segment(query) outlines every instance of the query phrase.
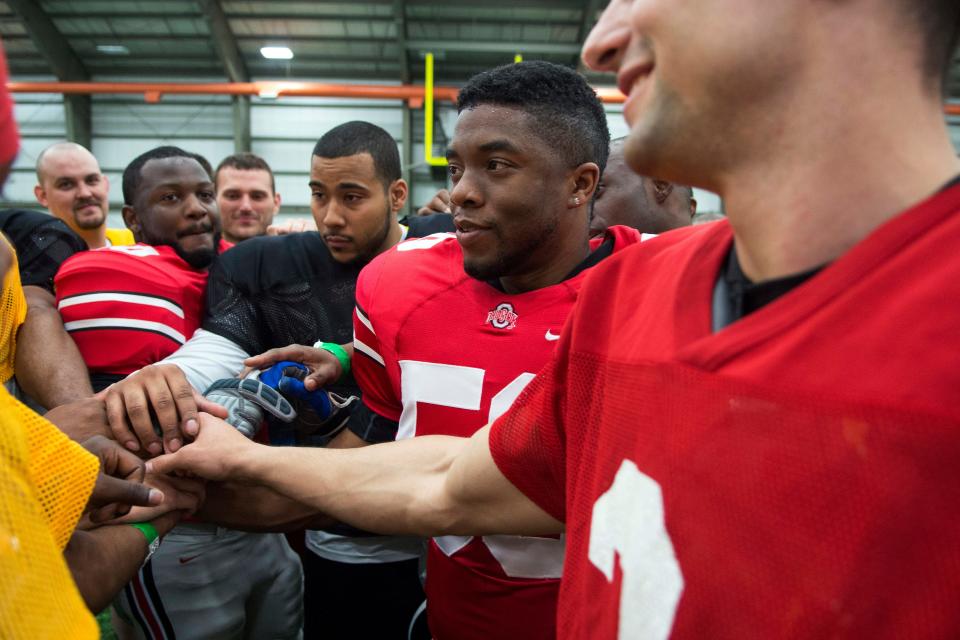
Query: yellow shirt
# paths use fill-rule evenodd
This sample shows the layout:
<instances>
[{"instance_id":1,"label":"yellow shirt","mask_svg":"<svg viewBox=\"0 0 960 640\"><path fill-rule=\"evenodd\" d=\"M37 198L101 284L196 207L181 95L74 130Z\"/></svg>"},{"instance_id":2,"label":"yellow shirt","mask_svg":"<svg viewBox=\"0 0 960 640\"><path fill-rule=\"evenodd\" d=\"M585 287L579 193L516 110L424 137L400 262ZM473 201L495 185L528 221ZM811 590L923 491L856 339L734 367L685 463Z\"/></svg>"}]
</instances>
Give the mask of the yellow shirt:
<instances>
[{"instance_id":1,"label":"yellow shirt","mask_svg":"<svg viewBox=\"0 0 960 640\"><path fill-rule=\"evenodd\" d=\"M17 401L0 386L0 536L0 639L95 639L100 635L96 621L86 607L69 571L62 552L80 517L94 485L99 467L97 458L69 439L53 425Z\"/></svg>"},{"instance_id":2,"label":"yellow shirt","mask_svg":"<svg viewBox=\"0 0 960 640\"><path fill-rule=\"evenodd\" d=\"M106 238L112 246L126 246L135 244L134 236L130 230L126 228L120 229L116 229L106 228Z\"/></svg>"},{"instance_id":3,"label":"yellow shirt","mask_svg":"<svg viewBox=\"0 0 960 640\"><path fill-rule=\"evenodd\" d=\"M2 278L2 291L0 291L0 384L5 383L14 375L14 361L16 345L16 335L20 325L25 321L27 306L21 285L18 266L15 253L11 245L13 261L9 270ZM9 243L1 233L0 238L4 242Z\"/></svg>"}]
</instances>

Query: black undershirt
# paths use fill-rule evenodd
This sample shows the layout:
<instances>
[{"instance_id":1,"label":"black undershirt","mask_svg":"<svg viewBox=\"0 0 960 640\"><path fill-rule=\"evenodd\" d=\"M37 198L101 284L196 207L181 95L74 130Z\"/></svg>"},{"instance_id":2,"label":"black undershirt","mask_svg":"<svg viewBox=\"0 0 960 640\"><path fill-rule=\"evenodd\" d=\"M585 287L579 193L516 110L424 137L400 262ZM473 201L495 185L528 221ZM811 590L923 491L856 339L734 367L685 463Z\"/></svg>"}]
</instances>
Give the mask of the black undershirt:
<instances>
[{"instance_id":1,"label":"black undershirt","mask_svg":"<svg viewBox=\"0 0 960 640\"><path fill-rule=\"evenodd\" d=\"M735 246L732 246L721 269L714 295L714 332L766 305L792 290L819 272L828 265L824 265L796 274L755 283L748 278L743 272L736 254ZM960 174L949 181L936 192L940 193L960 184ZM718 309L718 304L725 304L726 309Z\"/></svg>"},{"instance_id":2,"label":"black undershirt","mask_svg":"<svg viewBox=\"0 0 960 640\"><path fill-rule=\"evenodd\" d=\"M569 280L585 270L594 266L604 259L613 254L615 240L612 236L608 234L600 245L578 264L564 277L562 281ZM506 293L506 292L499 278L493 278L484 282L501 292Z\"/></svg>"}]
</instances>

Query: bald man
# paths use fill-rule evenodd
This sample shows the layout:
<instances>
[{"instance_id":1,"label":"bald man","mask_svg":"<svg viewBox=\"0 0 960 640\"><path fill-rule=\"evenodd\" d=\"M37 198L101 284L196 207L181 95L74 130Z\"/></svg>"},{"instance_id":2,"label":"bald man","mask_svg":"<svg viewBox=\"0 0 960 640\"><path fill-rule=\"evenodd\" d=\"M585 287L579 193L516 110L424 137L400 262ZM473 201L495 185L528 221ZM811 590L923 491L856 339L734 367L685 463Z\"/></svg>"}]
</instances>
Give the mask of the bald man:
<instances>
[{"instance_id":1,"label":"bald man","mask_svg":"<svg viewBox=\"0 0 960 640\"><path fill-rule=\"evenodd\" d=\"M644 233L660 233L673 229L690 225L696 210L696 203L691 188L639 175L632 171L624 161L623 138L611 141L609 158L596 193L593 214L591 220L591 235L601 235L609 226L622 225L634 228Z\"/></svg>"},{"instance_id":2,"label":"bald man","mask_svg":"<svg viewBox=\"0 0 960 640\"><path fill-rule=\"evenodd\" d=\"M107 229L109 180L101 172L98 162L91 152L81 145L71 142L60 142L43 149L37 160L36 169L38 183L34 189L36 200L81 237L91 249L114 245L130 245L134 243L132 233L126 229Z\"/></svg>"}]
</instances>

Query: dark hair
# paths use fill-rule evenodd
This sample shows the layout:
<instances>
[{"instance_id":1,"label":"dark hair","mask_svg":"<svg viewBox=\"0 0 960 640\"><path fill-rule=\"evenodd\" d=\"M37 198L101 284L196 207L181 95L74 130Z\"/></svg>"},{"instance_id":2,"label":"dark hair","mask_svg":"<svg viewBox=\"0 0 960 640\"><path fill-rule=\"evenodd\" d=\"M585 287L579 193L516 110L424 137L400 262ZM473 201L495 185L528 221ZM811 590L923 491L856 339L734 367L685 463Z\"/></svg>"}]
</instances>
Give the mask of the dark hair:
<instances>
[{"instance_id":1,"label":"dark hair","mask_svg":"<svg viewBox=\"0 0 960 640\"><path fill-rule=\"evenodd\" d=\"M242 152L228 156L221 161L217 167L213 175L214 182L216 185L220 171L224 168L227 167L239 170L261 170L265 171L270 175L271 185L271 191L275 193L275 179L271 168L267 162L261 157L250 152Z\"/></svg>"},{"instance_id":2,"label":"dark hair","mask_svg":"<svg viewBox=\"0 0 960 640\"><path fill-rule=\"evenodd\" d=\"M332 159L367 153L372 156L376 174L383 184L385 189L389 188L390 184L401 177L401 166L398 148L395 140L389 133L380 127L364 121L351 121L331 129L320 138L313 149L313 156Z\"/></svg>"},{"instance_id":3,"label":"dark hair","mask_svg":"<svg viewBox=\"0 0 960 640\"><path fill-rule=\"evenodd\" d=\"M206 158L198 154L186 151L178 147L170 146L161 146L150 150L136 157L124 170L122 178L122 188L124 204L133 205L136 192L142 182L142 168L150 160L182 157L196 160L210 177L214 172Z\"/></svg>"},{"instance_id":4,"label":"dark hair","mask_svg":"<svg viewBox=\"0 0 960 640\"><path fill-rule=\"evenodd\" d=\"M609 133L605 111L595 92L581 75L566 67L543 61L531 61L504 65L481 73L471 78L459 93L457 103L458 112L488 104L515 107L535 117L537 134L552 148L558 149L573 167L588 161L596 163L601 171L605 168L609 149Z\"/></svg>"},{"instance_id":5,"label":"dark hair","mask_svg":"<svg viewBox=\"0 0 960 640\"><path fill-rule=\"evenodd\" d=\"M919 24L924 43L924 69L927 77L943 82L946 90L947 77L960 37L960 3L956 0L901 0L902 5L911 12Z\"/></svg>"}]
</instances>

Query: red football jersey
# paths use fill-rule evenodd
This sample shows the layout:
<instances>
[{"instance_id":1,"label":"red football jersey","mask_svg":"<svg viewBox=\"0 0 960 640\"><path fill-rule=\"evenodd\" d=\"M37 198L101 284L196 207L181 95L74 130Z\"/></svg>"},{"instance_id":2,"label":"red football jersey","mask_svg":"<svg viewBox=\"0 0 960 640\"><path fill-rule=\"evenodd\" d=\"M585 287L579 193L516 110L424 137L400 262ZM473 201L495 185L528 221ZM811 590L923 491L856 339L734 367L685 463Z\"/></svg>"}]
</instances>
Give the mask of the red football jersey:
<instances>
[{"instance_id":1,"label":"red football jersey","mask_svg":"<svg viewBox=\"0 0 960 640\"><path fill-rule=\"evenodd\" d=\"M201 323L207 271L194 269L179 257L172 247L138 244L130 246L112 246L76 254L63 263L55 278L57 305L67 330L76 343L90 372L125 375L158 361L171 354L190 338ZM221 243L220 252L233 245Z\"/></svg>"},{"instance_id":2,"label":"red football jersey","mask_svg":"<svg viewBox=\"0 0 960 640\"><path fill-rule=\"evenodd\" d=\"M550 514L566 522L567 556L558 610L561 638L741 638L840 637L850 638L955 637L960 633L960 406L960 370L956 347L960 329L960 188L951 188L889 221L843 256L785 295L714 334L711 328L711 300L718 271L731 246L732 232L727 222L671 232L611 258L588 277L553 360L491 430L491 453L506 477Z\"/></svg>"},{"instance_id":3,"label":"red football jersey","mask_svg":"<svg viewBox=\"0 0 960 640\"><path fill-rule=\"evenodd\" d=\"M586 270L559 284L520 294L507 294L464 273L462 251L454 234L437 234L403 243L372 261L359 275L356 293L354 374L363 391L362 400L375 412L399 423L398 439L428 434L468 436L503 413L552 355L567 315L576 298ZM519 639L554 638L557 591L563 563L564 540L550 537L487 536L480 538L447 536L430 541L426 586L430 629L435 638ZM631 229L612 227L613 251L638 241L641 236Z\"/></svg>"}]
</instances>

